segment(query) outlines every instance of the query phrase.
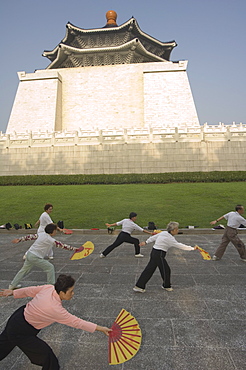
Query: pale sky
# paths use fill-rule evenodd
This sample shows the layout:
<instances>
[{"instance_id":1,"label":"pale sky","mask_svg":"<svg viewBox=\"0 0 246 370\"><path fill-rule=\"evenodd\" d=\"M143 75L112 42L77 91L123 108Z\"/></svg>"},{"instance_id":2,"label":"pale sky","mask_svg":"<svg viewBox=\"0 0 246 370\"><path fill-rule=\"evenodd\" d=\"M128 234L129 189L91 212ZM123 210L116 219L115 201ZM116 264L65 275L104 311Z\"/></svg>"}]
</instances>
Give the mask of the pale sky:
<instances>
[{"instance_id":1,"label":"pale sky","mask_svg":"<svg viewBox=\"0 0 246 370\"><path fill-rule=\"evenodd\" d=\"M105 13L109 10L114 10L118 13L117 24L120 25L134 16L142 31L163 42L175 40L178 45L171 53L171 61L188 60L188 75L200 123L217 124L221 122L228 124L241 122L246 123L246 20L246 0L154 0L150 1L142 0L68 0L0 0L1 37L0 100L0 131L5 132L18 85L17 71L33 72L37 69L45 69L49 63L49 59L42 57L43 50L52 50L64 37L66 33L66 25L68 21L78 27L86 29L103 27L106 23Z\"/></svg>"}]
</instances>

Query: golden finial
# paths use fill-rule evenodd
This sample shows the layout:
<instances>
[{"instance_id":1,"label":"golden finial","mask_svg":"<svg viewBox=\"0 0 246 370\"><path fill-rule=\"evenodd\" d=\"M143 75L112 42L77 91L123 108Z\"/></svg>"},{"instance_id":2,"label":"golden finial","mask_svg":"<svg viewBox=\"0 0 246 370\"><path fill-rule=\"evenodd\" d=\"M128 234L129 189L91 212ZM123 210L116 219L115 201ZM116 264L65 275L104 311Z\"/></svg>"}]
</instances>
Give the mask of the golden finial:
<instances>
[{"instance_id":1,"label":"golden finial","mask_svg":"<svg viewBox=\"0 0 246 370\"><path fill-rule=\"evenodd\" d=\"M110 26L112 27L116 26L117 28L116 18L117 20L117 13L115 11L111 10L109 10L106 14L107 23L106 26Z\"/></svg>"}]
</instances>

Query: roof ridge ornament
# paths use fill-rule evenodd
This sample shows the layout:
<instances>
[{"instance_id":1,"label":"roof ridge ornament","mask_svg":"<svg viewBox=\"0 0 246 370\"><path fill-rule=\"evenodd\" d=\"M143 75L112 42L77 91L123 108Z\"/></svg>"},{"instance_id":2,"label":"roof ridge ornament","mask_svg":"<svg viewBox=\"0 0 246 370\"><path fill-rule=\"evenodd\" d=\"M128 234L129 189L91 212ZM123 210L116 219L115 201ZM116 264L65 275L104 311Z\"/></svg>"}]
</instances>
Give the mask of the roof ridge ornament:
<instances>
[{"instance_id":1,"label":"roof ridge ornament","mask_svg":"<svg viewBox=\"0 0 246 370\"><path fill-rule=\"evenodd\" d=\"M106 15L107 23L105 27L118 27L117 22L116 24L117 14L115 11L111 10L110 10L108 11L107 11Z\"/></svg>"}]
</instances>

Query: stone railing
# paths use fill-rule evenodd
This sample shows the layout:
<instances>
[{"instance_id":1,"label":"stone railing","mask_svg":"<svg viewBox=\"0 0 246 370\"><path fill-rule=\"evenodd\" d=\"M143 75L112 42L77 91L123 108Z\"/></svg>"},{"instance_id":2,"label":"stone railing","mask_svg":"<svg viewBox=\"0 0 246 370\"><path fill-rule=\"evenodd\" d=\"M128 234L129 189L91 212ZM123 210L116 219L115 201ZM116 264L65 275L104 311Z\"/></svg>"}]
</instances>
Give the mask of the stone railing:
<instances>
[{"instance_id":1,"label":"stone railing","mask_svg":"<svg viewBox=\"0 0 246 370\"><path fill-rule=\"evenodd\" d=\"M4 148L17 147L32 147L53 146L76 145L92 145L118 143L152 143L206 141L246 141L246 125L241 123L240 124L224 125L222 122L217 125L208 125L206 122L203 126L191 127L186 126L177 128L169 127L161 127L155 126L130 129L119 128L99 130L97 129L72 131L52 132L45 131L45 132L40 131L20 133L13 132L8 134L4 134L0 131L0 143Z\"/></svg>"}]
</instances>

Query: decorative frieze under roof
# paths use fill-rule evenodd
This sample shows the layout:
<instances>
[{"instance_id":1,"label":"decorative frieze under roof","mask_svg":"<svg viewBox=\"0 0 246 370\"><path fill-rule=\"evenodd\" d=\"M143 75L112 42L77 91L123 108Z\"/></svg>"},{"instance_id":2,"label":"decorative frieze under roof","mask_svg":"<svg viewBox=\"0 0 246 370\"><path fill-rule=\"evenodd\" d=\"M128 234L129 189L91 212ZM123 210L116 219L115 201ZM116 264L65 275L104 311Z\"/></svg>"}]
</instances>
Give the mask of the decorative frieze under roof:
<instances>
[{"instance_id":1,"label":"decorative frieze under roof","mask_svg":"<svg viewBox=\"0 0 246 370\"><path fill-rule=\"evenodd\" d=\"M82 29L75 26L70 23L66 24L67 31L63 40L51 51L44 51L43 56L47 57L51 62L47 69L68 68L90 66L95 66L119 64L141 63L152 62L169 61L172 49L177 45L175 41L166 42L162 42L148 35L141 30L135 18L132 18L120 26L117 26L116 22L117 14L110 10L106 15L108 21L105 27L94 29Z\"/></svg>"}]
</instances>

